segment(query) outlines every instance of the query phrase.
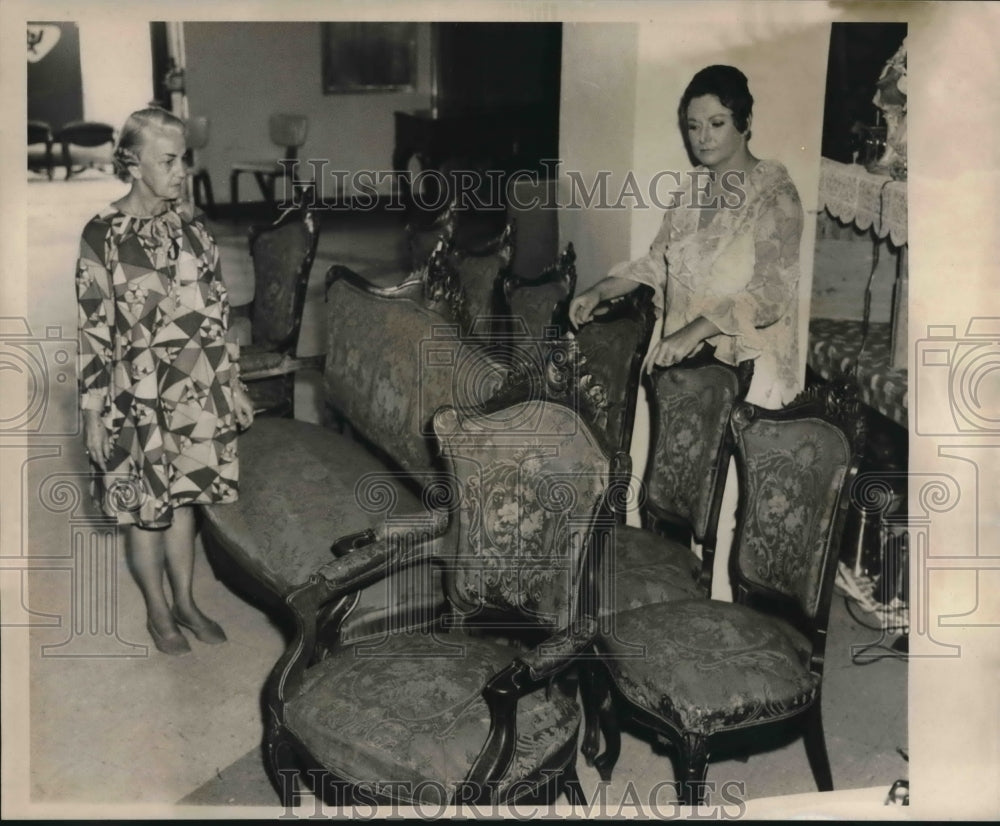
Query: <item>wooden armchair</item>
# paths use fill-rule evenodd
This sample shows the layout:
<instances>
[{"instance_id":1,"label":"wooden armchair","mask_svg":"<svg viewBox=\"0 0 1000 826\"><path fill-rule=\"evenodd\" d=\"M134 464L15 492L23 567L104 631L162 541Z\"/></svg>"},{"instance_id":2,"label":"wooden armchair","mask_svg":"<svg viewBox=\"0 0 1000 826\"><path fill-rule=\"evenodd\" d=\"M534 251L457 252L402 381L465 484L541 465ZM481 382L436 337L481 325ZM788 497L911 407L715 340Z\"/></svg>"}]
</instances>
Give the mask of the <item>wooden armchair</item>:
<instances>
[{"instance_id":1,"label":"wooden armchair","mask_svg":"<svg viewBox=\"0 0 1000 826\"><path fill-rule=\"evenodd\" d=\"M767 411L744 402L734 408L731 421L740 486L740 503L731 569L736 588L736 604L695 597L649 605L616 614L612 633L602 633L597 640L606 668L597 671L613 688L613 703L602 697L607 750L594 761L605 777L609 776L620 750L617 713L627 715L672 743L683 802L692 806L704 800L707 766L713 748L751 750L764 729L795 723L804 728L807 754L820 791L833 789L821 718L821 695L826 632L841 533L863 445L864 427L856 398L845 385L813 391L783 411Z\"/></svg>"},{"instance_id":2,"label":"wooden armchair","mask_svg":"<svg viewBox=\"0 0 1000 826\"><path fill-rule=\"evenodd\" d=\"M572 668L578 655L590 649L596 628L592 555L601 550L591 539L607 518L607 491L616 471L581 417L560 403L531 398L511 406L462 411L445 406L433 418L453 494L442 509L399 519L361 537L344 556L324 566L286 600L298 624L296 637L274 669L267 685L267 754L271 776L286 806L295 802L297 781L308 776L314 794L339 805L363 799L423 804L549 802L564 792L571 802L584 802L574 766L580 717ZM442 567L449 607L444 620L409 632L390 632L374 643L335 646L321 653L317 649L317 623L330 616L323 608L392 573L430 562ZM527 430L511 422L532 423Z\"/></svg>"}]
</instances>

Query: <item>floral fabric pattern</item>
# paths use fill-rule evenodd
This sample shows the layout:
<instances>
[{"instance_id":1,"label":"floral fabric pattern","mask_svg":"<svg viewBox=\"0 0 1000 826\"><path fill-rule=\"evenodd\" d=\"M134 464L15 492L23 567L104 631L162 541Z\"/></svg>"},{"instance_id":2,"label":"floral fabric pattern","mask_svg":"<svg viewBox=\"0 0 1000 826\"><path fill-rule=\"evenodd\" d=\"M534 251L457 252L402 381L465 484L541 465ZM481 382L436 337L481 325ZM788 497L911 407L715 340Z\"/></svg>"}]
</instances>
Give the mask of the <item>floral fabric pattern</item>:
<instances>
[{"instance_id":1,"label":"floral fabric pattern","mask_svg":"<svg viewBox=\"0 0 1000 826\"><path fill-rule=\"evenodd\" d=\"M135 217L108 206L89 222L83 232L76 274L79 325L81 409L99 410L113 448L107 472L96 477L93 492L102 510L120 523L156 527L170 526L175 506L233 502L238 496L237 432L229 381L237 368L238 344L229 341L229 304L214 240L199 220L189 221L172 209L153 217Z\"/></svg>"},{"instance_id":2,"label":"floral fabric pattern","mask_svg":"<svg viewBox=\"0 0 1000 826\"><path fill-rule=\"evenodd\" d=\"M791 715L808 706L817 696L821 679L808 670L809 644L788 625L740 605L705 599L668 602L617 614L614 633L599 640L617 686L628 700L685 730L705 735ZM629 655L635 642L645 646L644 656Z\"/></svg>"},{"instance_id":3,"label":"floral fabric pattern","mask_svg":"<svg viewBox=\"0 0 1000 826\"><path fill-rule=\"evenodd\" d=\"M701 211L692 204L688 195L672 203L646 257L615 266L608 274L652 285L657 312L664 313L664 336L703 316L722 331L708 340L720 360L733 366L746 359L756 359L751 401L775 409L792 400L801 385L797 334L799 262L803 212L798 193L783 164L762 159L746 179L745 198L736 208L719 208L705 227L700 226ZM708 175L702 166L694 172Z\"/></svg>"},{"instance_id":4,"label":"floral fabric pattern","mask_svg":"<svg viewBox=\"0 0 1000 826\"><path fill-rule=\"evenodd\" d=\"M481 691L490 677L511 661L515 652L503 645L455 633L439 637L419 635L393 635L377 647L376 656L358 656L354 647L339 650L307 671L302 691L286 707L286 725L316 759L339 776L355 783L408 783L411 791L433 795L424 802L441 803L433 797L439 783L453 793L457 784L464 779L486 741L491 717ZM499 784L500 795L520 781L532 781L532 773L575 740L580 723L576 700L554 686L548 698L544 688L523 697L518 704L516 750L507 774Z\"/></svg>"},{"instance_id":5,"label":"floral fabric pattern","mask_svg":"<svg viewBox=\"0 0 1000 826\"><path fill-rule=\"evenodd\" d=\"M600 612L602 616L619 613L643 606L676 600L703 597L696 581L702 563L691 549L649 531L625 525L615 525L614 555L604 554L602 558Z\"/></svg>"},{"instance_id":6,"label":"floral fabric pattern","mask_svg":"<svg viewBox=\"0 0 1000 826\"><path fill-rule=\"evenodd\" d=\"M439 413L435 423L444 448L445 459L458 482L460 494L460 530L452 573L455 606L462 611L490 608L528 616L540 624L561 627L569 623L575 608L584 537L608 481L608 462L588 434L575 434L577 420L570 411L557 405L534 402L515 406L502 412L507 421L535 422L535 433L478 430L476 421L465 420L462 431L454 430L455 410Z\"/></svg>"},{"instance_id":7,"label":"floral fabric pattern","mask_svg":"<svg viewBox=\"0 0 1000 826\"><path fill-rule=\"evenodd\" d=\"M655 373L654 386L656 416L654 454L647 492L649 502L658 509L683 519L691 526L696 539L702 540L708 530L712 501L716 486L725 482L720 478L719 461L730 413L738 389L736 377L722 366L707 366L693 369L672 368Z\"/></svg>"},{"instance_id":8,"label":"floral fabric pattern","mask_svg":"<svg viewBox=\"0 0 1000 826\"><path fill-rule=\"evenodd\" d=\"M744 535L737 539L738 564L742 575L751 581L797 599L805 612L811 616L817 611L830 522L834 519L841 486L852 453L842 431L816 419L793 422L755 422L739 434L738 448L750 457L746 464L746 502L752 503L747 509Z\"/></svg>"}]
</instances>

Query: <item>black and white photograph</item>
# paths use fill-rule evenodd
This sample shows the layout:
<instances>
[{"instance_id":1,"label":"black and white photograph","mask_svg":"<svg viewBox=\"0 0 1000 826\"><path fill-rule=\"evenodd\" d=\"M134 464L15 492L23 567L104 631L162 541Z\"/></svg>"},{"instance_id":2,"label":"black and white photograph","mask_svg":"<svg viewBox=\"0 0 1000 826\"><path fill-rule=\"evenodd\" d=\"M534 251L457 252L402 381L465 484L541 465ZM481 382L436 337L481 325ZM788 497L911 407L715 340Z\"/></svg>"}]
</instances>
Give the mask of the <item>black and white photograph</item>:
<instances>
[{"instance_id":1,"label":"black and white photograph","mask_svg":"<svg viewBox=\"0 0 1000 826\"><path fill-rule=\"evenodd\" d=\"M0 594L3 817L14 819L226 818L995 820L999 815L1000 558L994 549L1000 507L1000 304L996 289L1000 188L1000 7L995 3L651 0L647 2L187 2L10 0L1 6L3 242L0 246Z\"/></svg>"}]
</instances>

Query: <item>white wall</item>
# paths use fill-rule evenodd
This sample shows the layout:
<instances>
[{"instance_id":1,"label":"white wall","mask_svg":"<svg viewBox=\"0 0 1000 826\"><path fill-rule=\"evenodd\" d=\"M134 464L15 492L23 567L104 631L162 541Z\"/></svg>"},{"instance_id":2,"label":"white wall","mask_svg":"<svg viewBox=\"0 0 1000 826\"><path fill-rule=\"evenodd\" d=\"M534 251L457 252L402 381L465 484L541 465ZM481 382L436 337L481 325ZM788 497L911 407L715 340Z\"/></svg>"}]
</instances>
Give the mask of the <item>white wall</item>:
<instances>
[{"instance_id":1,"label":"white wall","mask_svg":"<svg viewBox=\"0 0 1000 826\"><path fill-rule=\"evenodd\" d=\"M190 116L207 115L211 121L210 144L200 153L200 161L209 168L217 202L229 202L228 180L231 163L239 159L279 158L282 152L269 142L267 117L276 111L307 114L311 122L307 141L298 154L301 159L328 159L327 182L333 186L328 173L334 169L353 171L364 169L390 170L394 138L394 110L428 107L430 100L430 36L428 24L418 24L418 84L415 92L324 95L322 87L320 22L189 22L184 24L187 71L187 88ZM243 176L240 181L240 200L258 200L261 196L251 176Z\"/></svg>"},{"instance_id":2,"label":"white wall","mask_svg":"<svg viewBox=\"0 0 1000 826\"><path fill-rule=\"evenodd\" d=\"M563 29L560 116L560 155L561 161L560 204L569 204L570 198L567 170L579 172L587 186L591 186L598 171L611 171L609 191L618 193L627 172L632 167L637 59L638 25L633 23L565 23ZM614 263L630 258L630 210L585 209L569 206L559 211L560 248L572 241L577 252L578 292L602 278Z\"/></svg>"},{"instance_id":3,"label":"white wall","mask_svg":"<svg viewBox=\"0 0 1000 826\"><path fill-rule=\"evenodd\" d=\"M108 123L118 130L131 112L146 106L153 97L151 44L149 23L145 21L118 20L111 26L106 19L81 17L77 24L79 29L84 119Z\"/></svg>"}]
</instances>

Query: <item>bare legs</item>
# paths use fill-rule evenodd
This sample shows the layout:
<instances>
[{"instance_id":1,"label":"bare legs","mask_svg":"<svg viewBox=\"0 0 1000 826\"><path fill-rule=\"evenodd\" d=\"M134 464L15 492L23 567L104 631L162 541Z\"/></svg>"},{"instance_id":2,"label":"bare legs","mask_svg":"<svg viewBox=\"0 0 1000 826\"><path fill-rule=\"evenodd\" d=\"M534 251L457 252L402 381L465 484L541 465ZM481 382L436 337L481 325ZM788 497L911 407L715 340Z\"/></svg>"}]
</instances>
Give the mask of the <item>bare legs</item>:
<instances>
[{"instance_id":1,"label":"bare legs","mask_svg":"<svg viewBox=\"0 0 1000 826\"><path fill-rule=\"evenodd\" d=\"M128 562L145 601L150 632L160 649L164 650L157 639L166 640L168 647L186 647L177 623L191 627L201 639L198 630L212 635L214 623L203 614L194 602L192 590L195 528L193 508L181 507L174 511L173 523L167 529L153 530L130 526L127 536ZM165 572L170 584L173 597L173 609L168 601L164 585ZM215 626L222 638L205 641L225 641L221 629Z\"/></svg>"}]
</instances>

